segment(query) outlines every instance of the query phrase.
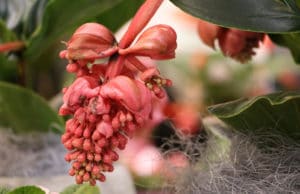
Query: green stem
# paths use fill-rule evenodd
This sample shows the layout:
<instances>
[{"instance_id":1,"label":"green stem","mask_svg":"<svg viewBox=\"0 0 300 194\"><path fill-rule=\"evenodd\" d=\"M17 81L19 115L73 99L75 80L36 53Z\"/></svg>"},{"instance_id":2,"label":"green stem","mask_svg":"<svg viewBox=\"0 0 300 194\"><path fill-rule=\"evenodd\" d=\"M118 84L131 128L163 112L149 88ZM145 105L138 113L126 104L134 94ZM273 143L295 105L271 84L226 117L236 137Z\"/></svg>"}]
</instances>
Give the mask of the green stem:
<instances>
[{"instance_id":1,"label":"green stem","mask_svg":"<svg viewBox=\"0 0 300 194\"><path fill-rule=\"evenodd\" d=\"M23 49L25 47L25 43L21 41L16 41L14 42L9 42L1 44L0 45L0 53L2 52L17 51Z\"/></svg>"}]
</instances>

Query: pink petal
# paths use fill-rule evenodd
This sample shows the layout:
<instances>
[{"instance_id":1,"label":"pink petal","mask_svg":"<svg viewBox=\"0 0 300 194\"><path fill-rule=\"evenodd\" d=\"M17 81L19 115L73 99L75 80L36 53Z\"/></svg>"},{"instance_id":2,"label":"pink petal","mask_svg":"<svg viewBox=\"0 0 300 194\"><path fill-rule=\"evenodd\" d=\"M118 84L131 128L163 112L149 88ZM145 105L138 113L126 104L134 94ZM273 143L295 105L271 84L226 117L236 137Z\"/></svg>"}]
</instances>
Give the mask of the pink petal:
<instances>
[{"instance_id":1,"label":"pink petal","mask_svg":"<svg viewBox=\"0 0 300 194\"><path fill-rule=\"evenodd\" d=\"M130 111L143 117L148 117L150 113L152 108L151 99L151 94L144 84L139 81L131 79L125 76L118 76L104 84L101 88L100 94L105 98L110 98L118 102L122 105L124 106Z\"/></svg>"}]
</instances>

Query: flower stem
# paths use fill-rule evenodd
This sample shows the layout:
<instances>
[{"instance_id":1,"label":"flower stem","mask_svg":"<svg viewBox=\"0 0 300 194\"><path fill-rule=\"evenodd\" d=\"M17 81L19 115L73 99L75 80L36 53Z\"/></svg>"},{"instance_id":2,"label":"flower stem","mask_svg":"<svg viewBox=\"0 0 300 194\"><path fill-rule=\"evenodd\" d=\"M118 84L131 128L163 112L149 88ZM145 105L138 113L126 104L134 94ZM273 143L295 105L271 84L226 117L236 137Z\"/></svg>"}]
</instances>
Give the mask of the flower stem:
<instances>
[{"instance_id":1,"label":"flower stem","mask_svg":"<svg viewBox=\"0 0 300 194\"><path fill-rule=\"evenodd\" d=\"M120 56L118 55L116 56L112 56L109 61L107 70L106 71L105 77L106 79L110 79L120 74L123 68L124 64L125 57L124 56Z\"/></svg>"},{"instance_id":2,"label":"flower stem","mask_svg":"<svg viewBox=\"0 0 300 194\"><path fill-rule=\"evenodd\" d=\"M140 71L143 72L147 70L147 68L139 59L132 55L128 55L126 59Z\"/></svg>"},{"instance_id":3,"label":"flower stem","mask_svg":"<svg viewBox=\"0 0 300 194\"><path fill-rule=\"evenodd\" d=\"M25 43L21 41L16 41L14 42L9 42L1 44L0 45L0 53L2 52L17 51L23 49L25 47Z\"/></svg>"},{"instance_id":4,"label":"flower stem","mask_svg":"<svg viewBox=\"0 0 300 194\"><path fill-rule=\"evenodd\" d=\"M139 9L133 18L125 34L122 38L119 45L120 48L126 48L132 43L135 38L147 24L153 16L157 10L160 6L163 1L164 0L146 0L145 2Z\"/></svg>"}]
</instances>

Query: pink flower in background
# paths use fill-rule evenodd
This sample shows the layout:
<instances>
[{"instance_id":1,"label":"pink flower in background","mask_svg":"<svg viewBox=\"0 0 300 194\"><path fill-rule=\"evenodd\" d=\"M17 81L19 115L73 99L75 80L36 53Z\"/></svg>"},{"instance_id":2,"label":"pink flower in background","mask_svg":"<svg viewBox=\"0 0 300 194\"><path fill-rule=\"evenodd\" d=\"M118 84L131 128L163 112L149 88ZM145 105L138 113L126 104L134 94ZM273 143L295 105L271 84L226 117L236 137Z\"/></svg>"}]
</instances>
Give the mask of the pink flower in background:
<instances>
[{"instance_id":1,"label":"pink flower in background","mask_svg":"<svg viewBox=\"0 0 300 194\"><path fill-rule=\"evenodd\" d=\"M144 138L138 137L133 139L129 140L128 144L125 150L120 153L120 159L135 175L140 176L149 176L158 175L162 168L164 160L162 155L160 151L153 145L148 141Z\"/></svg>"},{"instance_id":2,"label":"pink flower in background","mask_svg":"<svg viewBox=\"0 0 300 194\"><path fill-rule=\"evenodd\" d=\"M198 33L200 37L204 43L212 48L215 48L215 41L218 40L219 45L224 55L232 58L243 63L249 61L255 53L253 49L258 47L260 42L262 42L266 35L263 33L254 32L246 31L230 28L221 27L211 23L199 19L198 24Z\"/></svg>"},{"instance_id":3,"label":"pink flower in background","mask_svg":"<svg viewBox=\"0 0 300 194\"><path fill-rule=\"evenodd\" d=\"M171 103L166 106L165 111L166 116L173 122L175 126L178 131L185 135L194 135L198 133L200 131L201 127L201 122L199 113L195 106L188 104Z\"/></svg>"}]
</instances>

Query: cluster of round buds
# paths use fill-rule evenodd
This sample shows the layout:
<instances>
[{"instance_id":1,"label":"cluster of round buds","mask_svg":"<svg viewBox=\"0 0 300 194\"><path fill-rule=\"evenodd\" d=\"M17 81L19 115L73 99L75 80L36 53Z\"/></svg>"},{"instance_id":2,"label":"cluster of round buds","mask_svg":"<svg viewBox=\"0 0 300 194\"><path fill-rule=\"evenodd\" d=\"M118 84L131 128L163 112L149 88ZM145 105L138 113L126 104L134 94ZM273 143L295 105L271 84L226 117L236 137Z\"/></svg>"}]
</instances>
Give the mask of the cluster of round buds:
<instances>
[{"instance_id":1,"label":"cluster of round buds","mask_svg":"<svg viewBox=\"0 0 300 194\"><path fill-rule=\"evenodd\" d=\"M72 167L68 173L72 176L76 176L76 182L81 183L85 181L89 181L91 185L95 184L96 180L105 181L105 176L101 173L113 170L112 162L118 160L118 156L116 149L124 149L127 142L127 137L131 137L134 131L142 126L149 118L152 107L151 100L151 94L141 81L131 79L125 76L120 75L110 80L105 84L95 86L96 79L89 77L83 77L77 78L75 82L64 91L64 103L60 109L60 115L72 114L75 116L66 122L66 130L62 137L62 142L69 151L65 157L66 161L72 162Z\"/></svg>"},{"instance_id":2,"label":"cluster of round buds","mask_svg":"<svg viewBox=\"0 0 300 194\"><path fill-rule=\"evenodd\" d=\"M104 181L106 176L102 173L113 171L113 162L119 159L117 151L125 148L128 138L132 137L133 133L151 120L153 111L153 102L164 97L165 93L163 86L171 86L171 81L161 77L158 71L155 67L148 68L138 57L141 56L147 56L153 59L169 59L175 57L176 39L176 33L170 26L164 25L157 25L150 28L141 34L136 43L132 47L124 48L120 48L112 33L103 25L95 23L86 23L77 29L69 41L66 43L67 49L60 53L60 57L67 59L69 63L66 68L68 72L77 74L75 81L68 87L63 90L63 104L59 111L60 115L74 115L66 123L66 130L61 139L68 152L65 157L65 160L73 164L68 174L75 177L77 183L90 182L91 185L95 185L97 180ZM102 64L97 64L97 59L108 58L108 60ZM135 71L130 67L135 66Z\"/></svg>"},{"instance_id":3,"label":"cluster of round buds","mask_svg":"<svg viewBox=\"0 0 300 194\"><path fill-rule=\"evenodd\" d=\"M158 70L155 68L149 68L149 69L143 72L141 76L141 80L142 80L146 83L146 87L150 90L159 98L163 98L165 95L165 93L163 87L166 86L168 87L172 85L172 84L171 80L163 78L160 77L159 74Z\"/></svg>"},{"instance_id":4,"label":"cluster of round buds","mask_svg":"<svg viewBox=\"0 0 300 194\"><path fill-rule=\"evenodd\" d=\"M215 48L215 41L218 40L220 48L225 56L228 56L242 63L246 62L251 59L251 57L256 54L253 49L259 47L259 42L263 41L265 34L263 33L252 32L248 31L244 31L236 29L226 28L201 20L199 20L198 25L198 33L203 42L210 47Z\"/></svg>"}]
</instances>

